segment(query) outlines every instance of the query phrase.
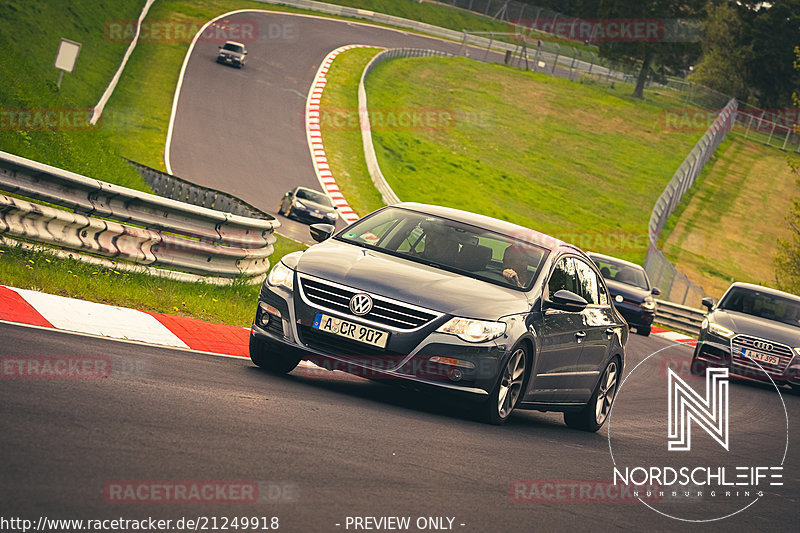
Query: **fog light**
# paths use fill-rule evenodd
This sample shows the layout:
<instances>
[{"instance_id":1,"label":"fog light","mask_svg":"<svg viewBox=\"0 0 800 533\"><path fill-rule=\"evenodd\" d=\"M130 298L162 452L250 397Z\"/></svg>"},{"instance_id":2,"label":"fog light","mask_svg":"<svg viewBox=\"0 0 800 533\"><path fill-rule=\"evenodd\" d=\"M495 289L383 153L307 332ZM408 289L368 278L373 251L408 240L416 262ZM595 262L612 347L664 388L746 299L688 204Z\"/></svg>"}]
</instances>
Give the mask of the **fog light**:
<instances>
[{"instance_id":1,"label":"fog light","mask_svg":"<svg viewBox=\"0 0 800 533\"><path fill-rule=\"evenodd\" d=\"M259 308L258 325L263 328L268 326L271 318L270 315L280 318L280 312L274 307L270 305L263 302L259 302Z\"/></svg>"},{"instance_id":2,"label":"fog light","mask_svg":"<svg viewBox=\"0 0 800 533\"><path fill-rule=\"evenodd\" d=\"M453 368L448 372L448 376L450 380L456 382L461 380L463 376L462 372L461 370L457 368Z\"/></svg>"}]
</instances>

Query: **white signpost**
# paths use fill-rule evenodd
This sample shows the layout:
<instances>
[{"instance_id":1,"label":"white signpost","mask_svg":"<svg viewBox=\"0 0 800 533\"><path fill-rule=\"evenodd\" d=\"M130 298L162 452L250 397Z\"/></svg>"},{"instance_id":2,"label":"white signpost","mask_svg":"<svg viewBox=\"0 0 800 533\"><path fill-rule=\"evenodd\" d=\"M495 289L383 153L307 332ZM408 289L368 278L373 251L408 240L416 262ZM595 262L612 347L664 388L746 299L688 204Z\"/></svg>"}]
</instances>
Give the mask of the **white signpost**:
<instances>
[{"instance_id":1,"label":"white signpost","mask_svg":"<svg viewBox=\"0 0 800 533\"><path fill-rule=\"evenodd\" d=\"M64 71L72 73L76 62L76 60L81 48L81 44L64 38L62 38L59 47L54 66L61 71L59 75L57 86L60 87Z\"/></svg>"}]
</instances>

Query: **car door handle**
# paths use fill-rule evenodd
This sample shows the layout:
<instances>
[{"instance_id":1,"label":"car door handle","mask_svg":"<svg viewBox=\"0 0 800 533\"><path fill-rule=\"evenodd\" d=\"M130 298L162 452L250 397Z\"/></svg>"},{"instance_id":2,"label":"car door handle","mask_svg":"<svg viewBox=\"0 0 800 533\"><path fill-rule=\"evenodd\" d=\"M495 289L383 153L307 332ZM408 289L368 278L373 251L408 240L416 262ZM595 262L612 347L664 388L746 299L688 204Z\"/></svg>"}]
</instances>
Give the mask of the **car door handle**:
<instances>
[{"instance_id":1,"label":"car door handle","mask_svg":"<svg viewBox=\"0 0 800 533\"><path fill-rule=\"evenodd\" d=\"M614 334L615 333L615 329L610 327L605 330L605 334L610 336Z\"/></svg>"},{"instance_id":2,"label":"car door handle","mask_svg":"<svg viewBox=\"0 0 800 533\"><path fill-rule=\"evenodd\" d=\"M579 331L575 334L578 339L583 339L586 335L586 333L582 331Z\"/></svg>"}]
</instances>

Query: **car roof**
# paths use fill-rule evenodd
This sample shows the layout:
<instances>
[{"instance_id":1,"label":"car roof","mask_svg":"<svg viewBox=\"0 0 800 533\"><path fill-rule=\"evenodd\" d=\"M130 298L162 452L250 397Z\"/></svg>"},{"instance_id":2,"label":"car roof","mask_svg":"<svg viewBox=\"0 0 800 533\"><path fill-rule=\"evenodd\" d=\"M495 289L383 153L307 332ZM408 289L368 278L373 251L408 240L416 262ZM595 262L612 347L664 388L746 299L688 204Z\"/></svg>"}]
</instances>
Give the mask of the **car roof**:
<instances>
[{"instance_id":1,"label":"car roof","mask_svg":"<svg viewBox=\"0 0 800 533\"><path fill-rule=\"evenodd\" d=\"M516 236L522 241L529 242L550 250L562 248L572 251L581 252L577 247L543 233L506 221L483 215L448 207L437 206L413 202L403 202L392 206L432 215L480 227L491 231L509 236Z\"/></svg>"},{"instance_id":2,"label":"car roof","mask_svg":"<svg viewBox=\"0 0 800 533\"><path fill-rule=\"evenodd\" d=\"M245 48L245 45L242 43L234 41L226 41L225 44L229 44L241 46L243 48Z\"/></svg>"},{"instance_id":3,"label":"car roof","mask_svg":"<svg viewBox=\"0 0 800 533\"><path fill-rule=\"evenodd\" d=\"M639 270L645 270L641 265L615 257L590 251L585 253L591 258L598 257L596 258L610 260L624 265L626 266L633 267Z\"/></svg>"},{"instance_id":4,"label":"car roof","mask_svg":"<svg viewBox=\"0 0 800 533\"><path fill-rule=\"evenodd\" d=\"M734 288L743 288L768 294L775 296L778 296L791 299L800 302L800 296L799 296L776 289L754 284L742 282L735 282L725 291L725 295Z\"/></svg>"}]
</instances>

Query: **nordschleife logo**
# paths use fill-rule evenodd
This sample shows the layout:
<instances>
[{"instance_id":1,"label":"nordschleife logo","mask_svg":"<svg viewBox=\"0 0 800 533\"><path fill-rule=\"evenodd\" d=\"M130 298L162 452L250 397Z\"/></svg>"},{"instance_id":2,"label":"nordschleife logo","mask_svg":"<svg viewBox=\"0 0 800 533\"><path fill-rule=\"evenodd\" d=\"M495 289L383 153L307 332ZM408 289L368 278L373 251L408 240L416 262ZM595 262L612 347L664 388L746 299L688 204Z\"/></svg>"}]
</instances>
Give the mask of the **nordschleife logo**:
<instances>
[{"instance_id":1,"label":"nordschleife logo","mask_svg":"<svg viewBox=\"0 0 800 533\"><path fill-rule=\"evenodd\" d=\"M707 368L706 373L706 386L705 397L701 396L671 369L668 369L668 450L673 451L691 451L691 430L693 421L714 439L727 451L729 450L729 426L728 421L729 391L728 368Z\"/></svg>"}]
</instances>

